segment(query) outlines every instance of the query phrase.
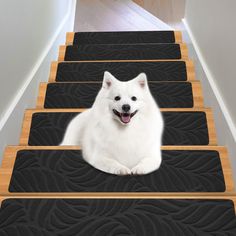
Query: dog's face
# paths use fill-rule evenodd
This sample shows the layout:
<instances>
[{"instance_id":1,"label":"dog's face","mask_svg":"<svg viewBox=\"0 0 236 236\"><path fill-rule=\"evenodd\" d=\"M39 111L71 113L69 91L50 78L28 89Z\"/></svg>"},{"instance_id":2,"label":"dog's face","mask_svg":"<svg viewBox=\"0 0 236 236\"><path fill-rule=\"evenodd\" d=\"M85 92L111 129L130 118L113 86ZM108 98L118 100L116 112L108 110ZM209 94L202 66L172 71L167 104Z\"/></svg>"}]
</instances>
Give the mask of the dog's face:
<instances>
[{"instance_id":1,"label":"dog's face","mask_svg":"<svg viewBox=\"0 0 236 236\"><path fill-rule=\"evenodd\" d=\"M126 125L130 123L133 119L141 113L145 105L145 99L147 95L148 97L149 91L147 81L146 74L142 73L132 80L126 82L122 82L118 80L112 75L108 72L104 73L103 85L102 89L108 102L108 106L109 112L111 112L114 119L121 123L121 124Z\"/></svg>"}]
</instances>

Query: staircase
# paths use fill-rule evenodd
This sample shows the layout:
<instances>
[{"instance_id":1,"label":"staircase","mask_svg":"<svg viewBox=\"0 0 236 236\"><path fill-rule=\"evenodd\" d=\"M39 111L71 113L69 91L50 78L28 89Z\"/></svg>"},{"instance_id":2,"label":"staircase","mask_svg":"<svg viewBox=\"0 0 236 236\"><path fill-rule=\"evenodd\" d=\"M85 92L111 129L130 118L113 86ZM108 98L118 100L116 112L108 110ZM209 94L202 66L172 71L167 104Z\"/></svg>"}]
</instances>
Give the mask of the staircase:
<instances>
[{"instance_id":1,"label":"staircase","mask_svg":"<svg viewBox=\"0 0 236 236\"><path fill-rule=\"evenodd\" d=\"M41 83L36 109L27 110L25 114L19 146L10 146L6 149L0 172L0 195L1 199L0 220L0 235L6 236L51 235L84 235L88 236L119 235L160 235L175 236L236 235L235 196L231 169L226 148L217 145L212 109L204 107L201 83L195 79L194 64L188 57L187 45L182 42L181 32L165 31L142 32L98 32L68 33L66 45L60 47L58 61L52 64L48 83ZM93 168L82 159L80 148L75 146L57 146L62 140L66 127L73 117L92 105L97 93L100 89L103 75L106 69L119 79L125 81L133 78L141 72L145 72L148 76L150 89L162 112L165 123L162 151L163 161L160 169L150 174L141 176L117 176L105 173Z\"/></svg>"}]
</instances>

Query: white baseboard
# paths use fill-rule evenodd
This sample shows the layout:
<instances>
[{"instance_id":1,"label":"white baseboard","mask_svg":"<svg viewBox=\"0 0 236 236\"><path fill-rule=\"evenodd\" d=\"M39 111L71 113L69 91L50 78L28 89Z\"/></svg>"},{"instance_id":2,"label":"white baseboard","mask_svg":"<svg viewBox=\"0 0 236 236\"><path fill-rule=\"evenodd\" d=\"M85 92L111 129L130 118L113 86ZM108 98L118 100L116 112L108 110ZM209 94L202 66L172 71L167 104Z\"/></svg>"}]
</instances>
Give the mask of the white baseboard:
<instances>
[{"instance_id":1,"label":"white baseboard","mask_svg":"<svg viewBox=\"0 0 236 236\"><path fill-rule=\"evenodd\" d=\"M35 107L37 95L38 95L38 86L41 81L47 81L49 73L50 65L51 61L57 59L59 45L64 44L66 36L66 32L73 31L74 24L74 20L76 4L76 0L71 0L70 5L66 14L61 21L56 30L54 34L48 42L37 61L33 66L28 76L25 80L23 85L18 90L10 105L1 118L0 123L0 160L2 159L3 153L5 146L11 144L17 145L19 142L19 137L21 132L21 128L24 112L26 108Z\"/></svg>"},{"instance_id":2,"label":"white baseboard","mask_svg":"<svg viewBox=\"0 0 236 236\"><path fill-rule=\"evenodd\" d=\"M186 20L187 19L183 19L183 22L191 40L194 48L201 64L209 82L215 95L220 107L221 108L228 125L230 129L235 142L236 142L236 127L230 115L230 113L226 105L218 88L215 82L211 72L208 67L206 62L204 58L193 34Z\"/></svg>"}]
</instances>

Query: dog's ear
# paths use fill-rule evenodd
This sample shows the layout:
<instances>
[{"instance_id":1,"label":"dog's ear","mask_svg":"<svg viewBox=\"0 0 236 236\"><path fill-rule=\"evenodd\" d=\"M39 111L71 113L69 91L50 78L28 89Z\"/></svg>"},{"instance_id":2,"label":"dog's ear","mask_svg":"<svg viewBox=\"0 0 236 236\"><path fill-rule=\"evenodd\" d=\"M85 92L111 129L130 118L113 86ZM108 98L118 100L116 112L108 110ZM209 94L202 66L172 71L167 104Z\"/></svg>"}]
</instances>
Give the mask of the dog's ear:
<instances>
[{"instance_id":1,"label":"dog's ear","mask_svg":"<svg viewBox=\"0 0 236 236\"><path fill-rule=\"evenodd\" d=\"M115 81L116 79L110 72L106 71L105 70L103 79L103 83L102 87L107 89L110 88Z\"/></svg>"},{"instance_id":2,"label":"dog's ear","mask_svg":"<svg viewBox=\"0 0 236 236\"><path fill-rule=\"evenodd\" d=\"M146 88L147 86L147 77L145 73L140 73L134 80L138 82L139 86L142 88Z\"/></svg>"}]
</instances>

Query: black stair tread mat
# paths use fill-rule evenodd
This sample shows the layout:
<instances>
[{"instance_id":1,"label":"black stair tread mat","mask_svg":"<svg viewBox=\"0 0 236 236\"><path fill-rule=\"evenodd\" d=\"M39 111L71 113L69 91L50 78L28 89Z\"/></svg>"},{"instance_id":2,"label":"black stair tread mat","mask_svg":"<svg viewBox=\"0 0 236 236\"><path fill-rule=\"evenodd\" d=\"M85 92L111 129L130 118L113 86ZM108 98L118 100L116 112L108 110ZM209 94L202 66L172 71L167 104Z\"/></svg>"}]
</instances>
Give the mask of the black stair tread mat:
<instances>
[{"instance_id":1,"label":"black stair tread mat","mask_svg":"<svg viewBox=\"0 0 236 236\"><path fill-rule=\"evenodd\" d=\"M107 235L112 236L124 235L149 236L159 235L164 236L208 236L223 235L232 236L236 235L236 220L233 200L229 200L169 199L9 199L3 201L0 213L1 224L0 227L0 234L4 236L30 236L34 235L57 236L103 236Z\"/></svg>"},{"instance_id":2,"label":"black stair tread mat","mask_svg":"<svg viewBox=\"0 0 236 236\"><path fill-rule=\"evenodd\" d=\"M98 60L138 60L171 59L181 59L181 52L179 44L137 44L133 45L127 44L108 45L104 44L96 44L91 45L79 45L67 46L66 49L64 61L75 61Z\"/></svg>"},{"instance_id":3,"label":"black stair tread mat","mask_svg":"<svg viewBox=\"0 0 236 236\"><path fill-rule=\"evenodd\" d=\"M94 102L95 99L102 85L101 83L51 83L53 84L48 84L45 99L44 108L90 108ZM183 83L177 82L162 82L158 83L149 83L149 87L152 94L158 104L160 108L193 108L193 98L192 87L191 83L187 82Z\"/></svg>"},{"instance_id":4,"label":"black stair tread mat","mask_svg":"<svg viewBox=\"0 0 236 236\"><path fill-rule=\"evenodd\" d=\"M207 121L205 112L162 112L165 124L165 126L162 143L164 145L208 145L209 141ZM29 137L28 144L32 146L56 146L60 144L62 140L67 127L70 121L79 113L75 112L38 112L33 114Z\"/></svg>"},{"instance_id":5,"label":"black stair tread mat","mask_svg":"<svg viewBox=\"0 0 236 236\"><path fill-rule=\"evenodd\" d=\"M139 74L143 72L147 75L149 81L186 81L187 79L186 63L183 61L164 61L160 62L71 62L59 62L56 77L56 81L60 82L87 81L103 81L104 71L108 71L114 75L118 79L122 81L126 81L130 80L134 78Z\"/></svg>"},{"instance_id":6,"label":"black stair tread mat","mask_svg":"<svg viewBox=\"0 0 236 236\"><path fill-rule=\"evenodd\" d=\"M225 192L225 183L219 154L217 151L199 150L162 150L162 156L163 160L160 168L152 173L147 175L138 175L119 176L106 173L96 169L83 160L81 150L20 150L17 155L9 187L9 192Z\"/></svg>"},{"instance_id":7,"label":"black stair tread mat","mask_svg":"<svg viewBox=\"0 0 236 236\"><path fill-rule=\"evenodd\" d=\"M117 31L114 31L110 32L75 32L74 37L73 44L81 45L82 44L128 44L149 43L175 43L175 36L174 31L123 31L115 32Z\"/></svg>"}]
</instances>

